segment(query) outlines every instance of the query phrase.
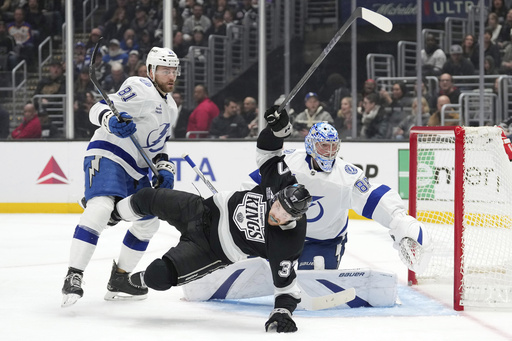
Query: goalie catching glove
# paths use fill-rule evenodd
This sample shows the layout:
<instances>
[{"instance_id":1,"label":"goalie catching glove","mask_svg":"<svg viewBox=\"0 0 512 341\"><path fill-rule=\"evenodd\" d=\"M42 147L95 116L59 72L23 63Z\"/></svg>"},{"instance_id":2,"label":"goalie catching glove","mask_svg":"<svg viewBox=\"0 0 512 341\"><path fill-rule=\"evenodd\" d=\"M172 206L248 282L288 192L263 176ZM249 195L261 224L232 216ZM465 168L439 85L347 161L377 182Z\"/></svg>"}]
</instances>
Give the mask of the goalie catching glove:
<instances>
[{"instance_id":1,"label":"goalie catching glove","mask_svg":"<svg viewBox=\"0 0 512 341\"><path fill-rule=\"evenodd\" d=\"M430 237L423 224L411 216L406 214L404 211L395 215L390 224L390 229L389 233L393 240L394 240L393 247L398 250L401 261L411 270L421 274L427 267L432 254L432 247Z\"/></svg>"},{"instance_id":2,"label":"goalie catching glove","mask_svg":"<svg viewBox=\"0 0 512 341\"><path fill-rule=\"evenodd\" d=\"M277 331L279 333L283 332L285 333L292 332L296 332L298 329L295 323L292 318L292 315L288 309L282 308L275 308L271 313L268 320L265 324L266 333L267 332Z\"/></svg>"},{"instance_id":3,"label":"goalie catching glove","mask_svg":"<svg viewBox=\"0 0 512 341\"><path fill-rule=\"evenodd\" d=\"M106 131L117 136L121 138L126 138L132 135L137 131L136 126L133 121L132 116L125 112L121 112L119 118L115 116L112 111L109 111L103 115L101 122Z\"/></svg>"},{"instance_id":4,"label":"goalie catching glove","mask_svg":"<svg viewBox=\"0 0 512 341\"><path fill-rule=\"evenodd\" d=\"M273 132L276 137L286 138L291 135L292 130L292 126L289 121L289 116L284 108L279 114L277 111L279 107L278 105L274 105L269 108L265 111L264 117Z\"/></svg>"}]
</instances>

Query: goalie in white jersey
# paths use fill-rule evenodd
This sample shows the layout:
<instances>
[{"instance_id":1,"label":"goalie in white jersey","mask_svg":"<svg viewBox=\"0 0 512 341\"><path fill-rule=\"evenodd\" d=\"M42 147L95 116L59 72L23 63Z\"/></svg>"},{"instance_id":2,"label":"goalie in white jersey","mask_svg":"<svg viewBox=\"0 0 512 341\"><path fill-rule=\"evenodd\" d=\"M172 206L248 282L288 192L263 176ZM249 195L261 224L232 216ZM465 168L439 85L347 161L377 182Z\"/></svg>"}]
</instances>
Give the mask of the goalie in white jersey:
<instances>
[{"instance_id":1,"label":"goalie in white jersey","mask_svg":"<svg viewBox=\"0 0 512 341\"><path fill-rule=\"evenodd\" d=\"M402 199L396 191L385 185L370 183L361 169L337 156L340 146L340 140L336 129L326 121L313 125L305 139L305 150L284 150L285 160L297 180L308 188L313 198L311 206L307 213L308 224L304 251L299 259L298 270L315 269L338 269L347 241L349 208L360 215L373 220L390 229L390 234L394 241L393 246L400 251L400 257L408 267L417 270L419 259L414 259L405 251L401 251L400 243L402 239L407 237L427 249L430 241L420 222L408 215ZM253 181L259 183L259 172L249 174Z\"/></svg>"},{"instance_id":2,"label":"goalie in white jersey","mask_svg":"<svg viewBox=\"0 0 512 341\"><path fill-rule=\"evenodd\" d=\"M171 136L178 114L176 103L169 94L174 88L174 84L179 73L179 59L171 49L155 47L149 53L146 61L148 77L130 77L121 86L119 91L108 96L120 114L120 120L116 117L104 100L97 103L91 108L89 114L91 122L99 127L95 132L87 148L84 161L86 207L74 232L71 248L68 272L62 289L63 297L62 306L72 305L83 296L82 281L83 273L93 254L100 235L107 225L116 224L110 218L114 206L117 201L151 185L148 175L149 168L146 162L129 137L133 135L149 158L155 163L160 175L157 179L153 177L153 184L163 188L173 188L175 170L166 153L166 142ZM148 245L149 241L159 228L159 221L154 217L148 216L134 222L127 232L122 245L118 261L114 262L105 299L112 300L117 298L142 299L146 297L148 289L140 279L130 275L142 256Z\"/></svg>"}]
</instances>

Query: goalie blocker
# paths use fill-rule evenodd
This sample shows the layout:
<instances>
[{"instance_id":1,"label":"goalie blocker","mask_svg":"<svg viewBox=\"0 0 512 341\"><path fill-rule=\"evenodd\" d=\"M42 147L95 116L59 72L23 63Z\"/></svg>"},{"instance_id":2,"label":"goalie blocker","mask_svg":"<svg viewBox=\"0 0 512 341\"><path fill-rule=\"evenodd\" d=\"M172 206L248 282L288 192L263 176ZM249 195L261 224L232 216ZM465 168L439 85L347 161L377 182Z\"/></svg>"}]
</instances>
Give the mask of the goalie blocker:
<instances>
[{"instance_id":1,"label":"goalie blocker","mask_svg":"<svg viewBox=\"0 0 512 341\"><path fill-rule=\"evenodd\" d=\"M378 307L393 306L397 299L397 274L372 270L367 268L339 270L297 270L298 282L301 289L301 299L300 308L308 310L315 310L340 306L347 308L366 307ZM189 301L204 301L214 299L242 299L274 295L274 288L270 274L268 262L260 258L255 258L235 263L223 269L214 272L200 279L182 286L185 299ZM315 306L315 299L347 291L347 303L341 298L335 304L319 306ZM355 288L356 298L350 297L349 292Z\"/></svg>"}]
</instances>

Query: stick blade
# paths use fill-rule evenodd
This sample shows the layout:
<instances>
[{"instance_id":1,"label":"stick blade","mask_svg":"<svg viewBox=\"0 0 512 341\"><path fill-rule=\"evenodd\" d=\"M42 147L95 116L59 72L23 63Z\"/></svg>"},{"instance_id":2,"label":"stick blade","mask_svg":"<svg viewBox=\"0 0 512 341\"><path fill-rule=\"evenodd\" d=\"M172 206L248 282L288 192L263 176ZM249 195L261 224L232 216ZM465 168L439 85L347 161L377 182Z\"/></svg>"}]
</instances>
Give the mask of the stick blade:
<instances>
[{"instance_id":1,"label":"stick blade","mask_svg":"<svg viewBox=\"0 0 512 341\"><path fill-rule=\"evenodd\" d=\"M317 297L309 297L305 295L301 296L302 300L301 305L304 309L313 311L327 309L339 306L351 301L355 299L356 296L356 292L354 288L349 288L342 291L333 294Z\"/></svg>"},{"instance_id":2,"label":"stick blade","mask_svg":"<svg viewBox=\"0 0 512 341\"><path fill-rule=\"evenodd\" d=\"M380 14L365 8L361 8L361 18L375 26L385 32L389 32L392 30L393 26L392 22L386 17Z\"/></svg>"}]
</instances>

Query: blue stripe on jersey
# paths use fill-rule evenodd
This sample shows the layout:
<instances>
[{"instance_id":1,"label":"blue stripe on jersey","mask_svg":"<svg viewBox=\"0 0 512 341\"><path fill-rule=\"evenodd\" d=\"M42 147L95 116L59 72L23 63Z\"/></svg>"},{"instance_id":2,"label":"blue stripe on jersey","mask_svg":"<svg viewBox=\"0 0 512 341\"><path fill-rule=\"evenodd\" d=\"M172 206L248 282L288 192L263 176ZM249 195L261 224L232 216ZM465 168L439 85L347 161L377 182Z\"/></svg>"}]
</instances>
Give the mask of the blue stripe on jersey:
<instances>
[{"instance_id":1,"label":"blue stripe on jersey","mask_svg":"<svg viewBox=\"0 0 512 341\"><path fill-rule=\"evenodd\" d=\"M137 238L129 231L128 230L123 241L123 244L129 248L138 251L145 251L149 243L149 241L142 241Z\"/></svg>"},{"instance_id":2,"label":"blue stripe on jersey","mask_svg":"<svg viewBox=\"0 0 512 341\"><path fill-rule=\"evenodd\" d=\"M250 173L249 175L252 180L258 184L261 184L261 174L259 173L259 169L256 169L256 170Z\"/></svg>"},{"instance_id":3,"label":"blue stripe on jersey","mask_svg":"<svg viewBox=\"0 0 512 341\"><path fill-rule=\"evenodd\" d=\"M246 269L240 269L238 270L237 270L227 278L218 289L209 299L225 299L229 290L232 286L235 281L241 274Z\"/></svg>"},{"instance_id":4,"label":"blue stripe on jersey","mask_svg":"<svg viewBox=\"0 0 512 341\"><path fill-rule=\"evenodd\" d=\"M111 143L106 141L93 141L88 144L87 150L94 149L101 149L106 150L111 152L125 161L129 165L139 173L145 176L148 172L148 168L140 168L136 163L135 159L128 153L126 151Z\"/></svg>"},{"instance_id":5,"label":"blue stripe on jersey","mask_svg":"<svg viewBox=\"0 0 512 341\"><path fill-rule=\"evenodd\" d=\"M389 191L390 189L391 188L385 185L381 185L373 191L372 192L369 197L363 209L362 215L368 219L372 219L372 216L375 209L383 195Z\"/></svg>"},{"instance_id":6,"label":"blue stripe on jersey","mask_svg":"<svg viewBox=\"0 0 512 341\"><path fill-rule=\"evenodd\" d=\"M96 231L91 229L84 226L77 225L74 233L73 238L86 242L93 245L97 245L98 240L99 236L97 232Z\"/></svg>"}]
</instances>

